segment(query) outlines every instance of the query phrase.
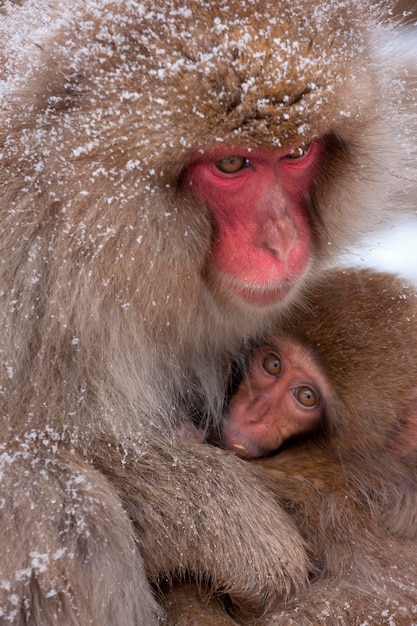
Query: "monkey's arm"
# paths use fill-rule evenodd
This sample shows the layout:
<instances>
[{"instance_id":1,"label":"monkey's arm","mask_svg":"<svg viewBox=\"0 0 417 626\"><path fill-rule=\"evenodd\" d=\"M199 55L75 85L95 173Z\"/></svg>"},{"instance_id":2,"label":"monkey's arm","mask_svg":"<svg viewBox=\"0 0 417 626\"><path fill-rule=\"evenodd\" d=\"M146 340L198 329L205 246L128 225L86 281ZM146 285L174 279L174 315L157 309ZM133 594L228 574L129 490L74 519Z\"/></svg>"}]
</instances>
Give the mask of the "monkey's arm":
<instances>
[{"instance_id":1,"label":"monkey's arm","mask_svg":"<svg viewBox=\"0 0 417 626\"><path fill-rule=\"evenodd\" d=\"M255 468L229 454L215 448L190 441L181 441L179 445L159 440L141 446L140 452L132 448L126 451L108 444L94 460L94 465L106 476L116 489L135 527L140 551L144 559L149 578L155 582L164 577L185 577L189 575L208 584L214 590L229 594L238 607L249 612L259 612L277 605L303 584L307 577L307 561L305 545L294 525L271 493L266 492L256 475Z\"/></svg>"}]
</instances>

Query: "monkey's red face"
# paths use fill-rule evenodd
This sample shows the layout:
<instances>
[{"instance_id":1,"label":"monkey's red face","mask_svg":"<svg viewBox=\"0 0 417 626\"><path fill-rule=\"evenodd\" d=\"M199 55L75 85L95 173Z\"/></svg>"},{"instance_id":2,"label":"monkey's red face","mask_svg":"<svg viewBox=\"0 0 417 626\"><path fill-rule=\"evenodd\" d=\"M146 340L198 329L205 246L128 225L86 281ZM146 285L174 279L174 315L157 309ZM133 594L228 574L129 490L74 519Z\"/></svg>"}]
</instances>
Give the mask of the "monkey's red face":
<instances>
[{"instance_id":1,"label":"monkey's red face","mask_svg":"<svg viewBox=\"0 0 417 626\"><path fill-rule=\"evenodd\" d=\"M267 345L257 350L253 357L249 371L231 400L230 411L222 432L222 442L226 448L234 451L240 456L247 458L261 457L276 450L287 438L312 429L320 419L330 395L329 387L326 378L307 350L293 341L284 338L276 343Z\"/></svg>"},{"instance_id":2,"label":"monkey's red face","mask_svg":"<svg viewBox=\"0 0 417 626\"><path fill-rule=\"evenodd\" d=\"M292 150L270 152L263 150L226 147L210 152L204 152L189 168L185 181L195 198L207 206L213 218L214 228L212 251L209 261L210 271L221 284L223 289L253 305L264 306L282 300L294 286L294 282L306 272L312 252L311 227L308 214L309 191L324 148L323 141L319 140L305 146L298 146Z\"/></svg>"}]
</instances>

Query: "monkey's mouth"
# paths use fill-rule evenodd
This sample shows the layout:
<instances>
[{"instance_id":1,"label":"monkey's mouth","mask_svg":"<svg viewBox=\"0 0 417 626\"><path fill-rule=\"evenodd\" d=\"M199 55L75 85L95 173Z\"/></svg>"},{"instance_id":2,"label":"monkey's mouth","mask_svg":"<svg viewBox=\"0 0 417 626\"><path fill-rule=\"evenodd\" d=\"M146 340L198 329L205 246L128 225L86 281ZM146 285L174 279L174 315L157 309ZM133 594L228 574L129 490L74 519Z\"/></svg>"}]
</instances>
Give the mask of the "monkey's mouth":
<instances>
[{"instance_id":1,"label":"monkey's mouth","mask_svg":"<svg viewBox=\"0 0 417 626\"><path fill-rule=\"evenodd\" d=\"M227 449L241 458L246 459L260 458L266 456L270 453L270 449L266 449L251 438L247 438L242 432L232 426L227 424L222 433L221 444Z\"/></svg>"},{"instance_id":2,"label":"monkey's mouth","mask_svg":"<svg viewBox=\"0 0 417 626\"><path fill-rule=\"evenodd\" d=\"M286 280L269 285L257 285L249 284L240 279L236 279L226 274L223 274L219 277L222 291L226 292L235 298L242 300L246 303L259 308L281 303L293 292L296 281Z\"/></svg>"}]
</instances>

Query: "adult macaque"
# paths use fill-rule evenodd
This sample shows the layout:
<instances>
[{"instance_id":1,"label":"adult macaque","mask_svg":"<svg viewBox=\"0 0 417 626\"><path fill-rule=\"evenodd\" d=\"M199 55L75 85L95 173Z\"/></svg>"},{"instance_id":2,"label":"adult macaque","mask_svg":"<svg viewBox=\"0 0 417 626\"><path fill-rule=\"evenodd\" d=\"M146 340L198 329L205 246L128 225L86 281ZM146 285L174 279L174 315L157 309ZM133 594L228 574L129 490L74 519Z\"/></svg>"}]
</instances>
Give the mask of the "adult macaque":
<instances>
[{"instance_id":1,"label":"adult macaque","mask_svg":"<svg viewBox=\"0 0 417 626\"><path fill-rule=\"evenodd\" d=\"M415 135L395 51L380 48L392 29L383 12L357 0L335 2L224 0L143 0L31 0L2 3L0 128L2 357L1 380L1 538L0 611L3 620L19 624L154 624L160 614L148 582L186 573L231 597L233 605L248 611L263 611L285 600L306 581L308 562L304 542L287 513L265 491L255 470L231 455L191 441L175 441L177 423L196 414L213 423L219 419L231 360L245 339L263 334L328 256L381 220L381 207L399 213L405 203L406 137Z\"/></svg>"},{"instance_id":2,"label":"adult macaque","mask_svg":"<svg viewBox=\"0 0 417 626\"><path fill-rule=\"evenodd\" d=\"M276 448L286 439L281 432L288 427L289 413L283 413L273 395L276 391L288 410L298 411L286 396L299 386L314 389L318 397L317 413L310 423L311 428L321 416L320 428L302 440L294 438L277 455L255 461L265 469L265 486L274 489L279 499L295 518L311 550L312 568L310 588L289 600L287 606L268 619L247 621L251 624L293 624L297 626L372 624L406 626L417 622L417 378L417 291L391 275L364 270L330 270L308 289L302 306L293 306L286 320L281 320L277 334L255 351L246 376L231 403L231 423L226 429L228 447L247 457ZM165 597L169 624L236 624L226 611L221 615L218 599L212 600L201 590L183 587ZM248 415L251 410L259 413L252 423ZM302 398L311 399L307 391L299 391ZM254 394L253 404L247 402L249 392ZM244 441L245 451L233 444ZM302 432L295 424L292 434ZM283 379L275 378L280 367ZM272 410L280 426L273 423Z\"/></svg>"}]
</instances>

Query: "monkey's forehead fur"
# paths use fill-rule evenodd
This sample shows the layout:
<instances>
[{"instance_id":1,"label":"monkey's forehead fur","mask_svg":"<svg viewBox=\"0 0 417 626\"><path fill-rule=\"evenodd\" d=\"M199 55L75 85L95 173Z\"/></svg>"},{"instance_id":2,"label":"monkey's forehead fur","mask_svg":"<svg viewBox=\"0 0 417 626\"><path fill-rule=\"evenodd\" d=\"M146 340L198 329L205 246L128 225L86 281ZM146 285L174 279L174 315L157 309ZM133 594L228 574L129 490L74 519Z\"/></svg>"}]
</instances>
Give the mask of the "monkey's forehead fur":
<instances>
[{"instance_id":1,"label":"monkey's forehead fur","mask_svg":"<svg viewBox=\"0 0 417 626\"><path fill-rule=\"evenodd\" d=\"M335 0L331 2L247 0L155 0L151 2L130 0L63 1L27 0L21 8L5 1L0 27L4 80L0 90L5 108L15 108L20 87L32 86L34 98L30 105L32 116L36 105L50 122L54 111L75 105L96 110L85 129L85 140L77 145L77 155L99 152L101 138L113 140L112 150L123 153L122 145L134 144L143 159L154 165L165 162L170 153L175 154L177 164L179 151L187 155L197 147L223 143L278 148L305 142L342 124L345 131L350 119L357 126L359 118L366 122L377 114L374 100L370 106L368 94L381 78L375 59L375 44L384 34L387 24L381 25L381 6L355 0ZM130 129L124 137L118 136L120 126ZM388 81L377 90L383 93L390 88ZM144 166L129 159L128 168ZM25 107L22 102L21 118L25 125ZM149 127L153 133L153 146L149 141ZM120 124L109 123L117 114ZM1 124L7 127L7 111ZM14 95L8 105L8 93Z\"/></svg>"}]
</instances>

